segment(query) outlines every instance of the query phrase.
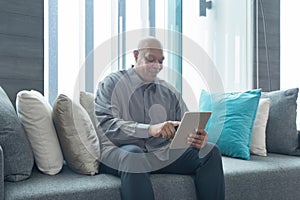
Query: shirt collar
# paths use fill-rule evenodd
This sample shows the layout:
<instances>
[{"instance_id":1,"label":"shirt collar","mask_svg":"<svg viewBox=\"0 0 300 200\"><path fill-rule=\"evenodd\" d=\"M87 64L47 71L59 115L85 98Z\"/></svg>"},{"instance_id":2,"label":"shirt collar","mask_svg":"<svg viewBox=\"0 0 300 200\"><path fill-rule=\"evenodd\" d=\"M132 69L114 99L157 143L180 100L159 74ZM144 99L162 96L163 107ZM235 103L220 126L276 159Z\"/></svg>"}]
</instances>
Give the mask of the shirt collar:
<instances>
[{"instance_id":1,"label":"shirt collar","mask_svg":"<svg viewBox=\"0 0 300 200\"><path fill-rule=\"evenodd\" d=\"M132 83L135 87L140 87L146 84L147 84L137 73L133 68L129 68L131 69L128 69L128 73ZM148 88L153 90L154 92L156 89L156 87L159 82L159 78L156 77L153 81L154 82L148 83L150 84Z\"/></svg>"}]
</instances>

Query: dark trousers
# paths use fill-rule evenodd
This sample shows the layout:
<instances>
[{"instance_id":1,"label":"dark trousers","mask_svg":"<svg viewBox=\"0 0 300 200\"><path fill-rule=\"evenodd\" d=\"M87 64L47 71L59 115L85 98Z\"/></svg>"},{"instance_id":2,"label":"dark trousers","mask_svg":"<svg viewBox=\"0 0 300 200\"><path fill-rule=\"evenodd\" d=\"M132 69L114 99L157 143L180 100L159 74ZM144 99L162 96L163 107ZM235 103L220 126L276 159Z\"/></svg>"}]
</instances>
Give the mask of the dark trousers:
<instances>
[{"instance_id":1,"label":"dark trousers","mask_svg":"<svg viewBox=\"0 0 300 200\"><path fill-rule=\"evenodd\" d=\"M221 200L225 199L224 184L224 179L222 163L220 151L217 147L209 143L208 143L204 149L199 150L195 148L189 148L185 151L173 162L161 168L151 172L137 173L122 171L111 168L101 163L100 166L100 173L108 173L117 176L121 178L121 195L123 200L137 200L141 199L146 200L154 200L154 195L151 181L149 177L150 173L165 173L182 174L195 175L195 183L198 199L205 200ZM143 153L142 149L135 145L127 145L120 147L126 151L136 153ZM148 162L146 158L144 162ZM147 163L147 165L151 165L151 163Z\"/></svg>"}]
</instances>

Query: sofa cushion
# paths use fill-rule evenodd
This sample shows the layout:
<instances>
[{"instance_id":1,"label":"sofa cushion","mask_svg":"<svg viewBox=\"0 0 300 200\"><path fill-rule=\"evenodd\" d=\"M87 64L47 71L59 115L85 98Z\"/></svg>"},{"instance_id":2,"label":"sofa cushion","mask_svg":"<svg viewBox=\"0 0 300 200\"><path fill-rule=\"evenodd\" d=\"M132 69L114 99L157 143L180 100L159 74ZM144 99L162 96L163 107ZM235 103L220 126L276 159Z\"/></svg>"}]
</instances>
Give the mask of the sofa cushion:
<instances>
[{"instance_id":1,"label":"sofa cushion","mask_svg":"<svg viewBox=\"0 0 300 200\"><path fill-rule=\"evenodd\" d=\"M266 145L266 127L269 114L270 100L269 98L261 98L258 106L257 113L255 118L254 125L252 131L252 135L250 149L250 153L262 156L267 156Z\"/></svg>"},{"instance_id":2,"label":"sofa cushion","mask_svg":"<svg viewBox=\"0 0 300 200\"><path fill-rule=\"evenodd\" d=\"M49 199L62 200L83 200L81 199L96 200L102 199L109 200L121 200L120 190L121 184L120 178L107 174L100 174L93 176L87 176L74 173L65 166L61 172L55 176L48 176L40 173L36 170L34 170L31 178L25 181L19 182L18 184L10 183L5 183L5 199L24 200L45 200ZM164 200L168 199L173 200L181 200L183 199L196 200L196 195L193 176L172 174L151 174L150 176L156 200ZM36 188L33 191L32 188Z\"/></svg>"},{"instance_id":3,"label":"sofa cushion","mask_svg":"<svg viewBox=\"0 0 300 200\"><path fill-rule=\"evenodd\" d=\"M225 179L225 195L226 200L241 200L263 199L265 200L298 199L300 195L300 191L298 188L300 184L300 157L290 156L271 153L266 157L251 155L251 161L226 157L222 157ZM68 200L86 199L93 200L101 199L114 200L120 200L120 190L121 182L119 178L106 174L101 174L94 176L86 176L74 173L65 165L62 172L54 176L47 176L34 169L31 178L24 181L14 183L10 182L5 182L5 199L24 200L41 200L45 199ZM196 200L196 196L194 184L194 177L187 175L165 174L151 174L150 176L154 191L156 200L167 200L165 199L179 200L183 199Z\"/></svg>"},{"instance_id":4,"label":"sofa cushion","mask_svg":"<svg viewBox=\"0 0 300 200\"><path fill-rule=\"evenodd\" d=\"M22 125L19 120L15 110L4 90L0 86L0 145L2 146L4 154L4 176L6 181L18 181L23 180L29 177L31 173L34 162L33 154L28 140Z\"/></svg>"},{"instance_id":5,"label":"sofa cushion","mask_svg":"<svg viewBox=\"0 0 300 200\"><path fill-rule=\"evenodd\" d=\"M32 148L36 164L39 170L46 174L53 175L57 174L62 168L63 164L63 158L61 149L53 122L52 117L52 108L41 93L33 90L30 91L24 90L17 93L16 106L17 112L20 119L23 125Z\"/></svg>"},{"instance_id":6,"label":"sofa cushion","mask_svg":"<svg viewBox=\"0 0 300 200\"><path fill-rule=\"evenodd\" d=\"M267 157L252 155L250 160L235 159L228 157L222 157L225 179L225 188L226 200L237 200L244 199L242 200L262 199L264 200L299 199L300 193L299 187L300 183L300 157L279 154L269 153Z\"/></svg>"},{"instance_id":7,"label":"sofa cushion","mask_svg":"<svg viewBox=\"0 0 300 200\"><path fill-rule=\"evenodd\" d=\"M286 154L293 155L300 155L299 139L299 135L297 131L296 121L297 113L297 106L298 88L294 88L292 89L262 93L262 97L266 97L271 99L270 105L269 118L267 124L266 135L267 151L270 152Z\"/></svg>"},{"instance_id":8,"label":"sofa cushion","mask_svg":"<svg viewBox=\"0 0 300 200\"><path fill-rule=\"evenodd\" d=\"M207 124L206 129L208 130L209 136L208 140L213 143L216 143L220 148L223 155L225 155L245 159L250 159L250 144L253 126L259 101L261 93L261 89L256 89L258 90L253 90L237 93L210 94L209 92L203 90L201 93L199 107L199 111L212 111L211 118Z\"/></svg>"},{"instance_id":9,"label":"sofa cushion","mask_svg":"<svg viewBox=\"0 0 300 200\"><path fill-rule=\"evenodd\" d=\"M81 105L74 102L64 94L59 95L54 104L52 116L57 132L62 149L64 157L69 166L75 171L82 174L86 174L93 175L98 173L98 169L100 157L100 146L98 138L96 132L88 114Z\"/></svg>"}]
</instances>

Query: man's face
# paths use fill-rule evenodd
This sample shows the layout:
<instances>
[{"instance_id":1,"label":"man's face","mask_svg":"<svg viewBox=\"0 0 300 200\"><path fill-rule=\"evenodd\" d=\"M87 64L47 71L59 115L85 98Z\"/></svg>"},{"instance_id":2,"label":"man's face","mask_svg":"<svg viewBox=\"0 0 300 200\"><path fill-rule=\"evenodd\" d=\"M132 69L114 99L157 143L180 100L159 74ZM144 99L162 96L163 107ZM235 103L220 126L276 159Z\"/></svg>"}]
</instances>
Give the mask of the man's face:
<instances>
[{"instance_id":1,"label":"man's face","mask_svg":"<svg viewBox=\"0 0 300 200\"><path fill-rule=\"evenodd\" d=\"M147 82L152 82L156 77L158 73L162 70L163 66L163 62L164 58L163 53L161 49L143 49L139 54L137 63L136 67L135 67L138 74Z\"/></svg>"}]
</instances>

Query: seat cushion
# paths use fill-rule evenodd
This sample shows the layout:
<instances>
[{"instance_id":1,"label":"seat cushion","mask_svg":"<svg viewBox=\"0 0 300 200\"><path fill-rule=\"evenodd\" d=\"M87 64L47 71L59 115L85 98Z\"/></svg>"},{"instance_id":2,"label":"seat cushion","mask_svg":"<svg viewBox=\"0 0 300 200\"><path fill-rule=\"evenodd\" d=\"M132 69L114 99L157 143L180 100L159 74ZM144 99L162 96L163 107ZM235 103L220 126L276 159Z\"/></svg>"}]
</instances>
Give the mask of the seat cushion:
<instances>
[{"instance_id":1,"label":"seat cushion","mask_svg":"<svg viewBox=\"0 0 300 200\"><path fill-rule=\"evenodd\" d=\"M223 164L225 176L225 191L227 200L237 200L244 199L242 200L259 199L270 200L279 199L298 199L300 195L299 184L300 186L300 157L269 153L267 157L252 155L250 161L227 157L223 157Z\"/></svg>"},{"instance_id":2,"label":"seat cushion","mask_svg":"<svg viewBox=\"0 0 300 200\"><path fill-rule=\"evenodd\" d=\"M34 169L31 178L25 181L15 183L5 182L5 200L41 200L45 199L66 200L80 200L84 199L95 200L103 199L108 200L120 200L120 187L121 183L119 178L106 174L100 174L93 176L82 175L73 172L66 166L64 166L63 170L58 174L54 176L48 176L41 173L36 169ZM151 177L156 200L180 200L185 199L196 200L196 195L194 185L194 180L192 176L185 175L163 174L153 174Z\"/></svg>"},{"instance_id":3,"label":"seat cushion","mask_svg":"<svg viewBox=\"0 0 300 200\"><path fill-rule=\"evenodd\" d=\"M251 160L245 160L227 157L223 157L223 162L225 177L225 186L226 200L242 200L262 199L266 200L297 199L300 195L299 187L300 183L300 157L290 156L270 153L267 157L257 156L251 155ZM96 199L116 200L120 199L120 179L111 175L105 174L100 174L93 176L88 176L75 173L71 171L68 167L64 166L62 172L54 176L47 176L34 169L31 178L20 182L5 182L5 200L15 200L41 200L45 199L68 200L87 199L91 200ZM178 200L184 199L195 200L196 196L193 176L168 174L152 174L151 179L153 186L156 200Z\"/></svg>"}]
</instances>

